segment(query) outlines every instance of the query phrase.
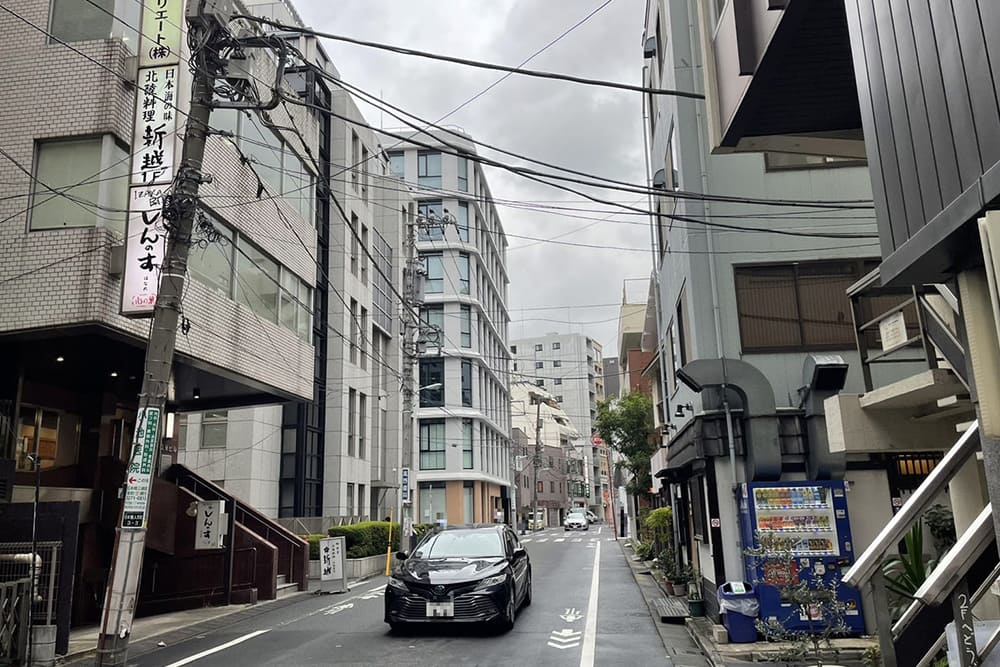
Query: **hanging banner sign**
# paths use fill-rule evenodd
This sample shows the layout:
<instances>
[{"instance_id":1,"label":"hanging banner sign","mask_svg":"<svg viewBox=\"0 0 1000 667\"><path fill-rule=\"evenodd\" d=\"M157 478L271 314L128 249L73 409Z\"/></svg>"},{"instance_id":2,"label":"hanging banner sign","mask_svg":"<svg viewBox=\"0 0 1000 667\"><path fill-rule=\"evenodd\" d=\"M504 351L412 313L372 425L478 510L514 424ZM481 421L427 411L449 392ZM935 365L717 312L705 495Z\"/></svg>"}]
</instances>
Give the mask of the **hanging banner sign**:
<instances>
[{"instance_id":1,"label":"hanging banner sign","mask_svg":"<svg viewBox=\"0 0 1000 667\"><path fill-rule=\"evenodd\" d=\"M160 412L159 408L143 408L139 411L130 460L126 473L126 487L122 520L122 529L143 529L146 524L149 493L153 469L153 464L159 430Z\"/></svg>"},{"instance_id":2,"label":"hanging banner sign","mask_svg":"<svg viewBox=\"0 0 1000 667\"><path fill-rule=\"evenodd\" d=\"M151 314L157 298L160 270L166 251L166 234L162 219L163 198L168 189L168 185L131 188L129 192L129 207L126 246L126 261L123 279L123 297L120 311L125 315L144 315Z\"/></svg>"},{"instance_id":3,"label":"hanging banner sign","mask_svg":"<svg viewBox=\"0 0 1000 667\"><path fill-rule=\"evenodd\" d=\"M181 27L184 23L183 8L183 0L145 0L141 23L142 29L141 46L139 56L139 64L140 68L169 64L178 65L182 40Z\"/></svg>"}]
</instances>

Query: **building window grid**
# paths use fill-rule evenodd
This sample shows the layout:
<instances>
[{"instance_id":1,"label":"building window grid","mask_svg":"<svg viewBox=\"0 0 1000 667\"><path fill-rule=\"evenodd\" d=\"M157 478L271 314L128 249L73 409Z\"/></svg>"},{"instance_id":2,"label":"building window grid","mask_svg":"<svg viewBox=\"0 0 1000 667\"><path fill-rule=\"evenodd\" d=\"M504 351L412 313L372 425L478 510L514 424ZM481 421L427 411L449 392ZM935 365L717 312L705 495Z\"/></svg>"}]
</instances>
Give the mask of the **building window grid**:
<instances>
[{"instance_id":1,"label":"building window grid","mask_svg":"<svg viewBox=\"0 0 1000 667\"><path fill-rule=\"evenodd\" d=\"M474 427L472 419L463 419L463 469L473 469L474 465L474 458L473 441Z\"/></svg>"},{"instance_id":2,"label":"building window grid","mask_svg":"<svg viewBox=\"0 0 1000 667\"><path fill-rule=\"evenodd\" d=\"M348 423L347 434L348 438L347 447L347 452L348 456L354 456L356 451L356 433L357 415L356 411L357 391L350 387L348 394Z\"/></svg>"},{"instance_id":3,"label":"building window grid","mask_svg":"<svg viewBox=\"0 0 1000 667\"><path fill-rule=\"evenodd\" d=\"M441 420L426 420L420 422L419 445L419 464L421 470L442 470L446 468L446 457L445 422Z\"/></svg>"},{"instance_id":4,"label":"building window grid","mask_svg":"<svg viewBox=\"0 0 1000 667\"><path fill-rule=\"evenodd\" d=\"M366 426L367 396L363 393L359 392L358 399L358 429L357 433L358 451L358 457L362 459L366 459ZM359 504L359 508L364 506Z\"/></svg>"}]
</instances>

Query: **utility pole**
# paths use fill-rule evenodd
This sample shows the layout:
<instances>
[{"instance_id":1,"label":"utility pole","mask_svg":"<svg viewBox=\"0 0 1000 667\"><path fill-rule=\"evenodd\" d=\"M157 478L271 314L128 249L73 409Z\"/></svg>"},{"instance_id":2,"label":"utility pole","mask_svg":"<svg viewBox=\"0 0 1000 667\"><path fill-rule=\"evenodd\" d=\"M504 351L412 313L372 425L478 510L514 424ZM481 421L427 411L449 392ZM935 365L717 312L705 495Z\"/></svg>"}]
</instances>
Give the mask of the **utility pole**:
<instances>
[{"instance_id":1,"label":"utility pole","mask_svg":"<svg viewBox=\"0 0 1000 667\"><path fill-rule=\"evenodd\" d=\"M405 300L401 307L402 335L401 347L402 351L401 377L402 391L402 427L401 431L402 465L406 488L400 487L400 519L402 526L400 541L401 548L406 551L412 550L413 523L412 490L413 481L414 417L414 367L417 362L417 344L413 336L419 329L419 306L422 301L422 279L424 271L422 264L416 256L416 225L411 212L405 221L404 246L406 254L403 272L403 296Z\"/></svg>"},{"instance_id":2,"label":"utility pole","mask_svg":"<svg viewBox=\"0 0 1000 667\"><path fill-rule=\"evenodd\" d=\"M137 449L151 447L152 461L156 460L172 366L187 263L200 184L212 181L202 171L214 86L219 73L215 63L210 66L198 67L193 77L189 111L181 162L176 178L172 199L164 204L163 215L170 225L147 349L133 447L133 457ZM127 483L121 521L118 528L95 663L101 667L125 665L137 598L144 553L149 497L130 493ZM227 34L228 17L217 12L206 14L204 0L189 8L187 20L190 35L204 37L205 49L211 49ZM123 509L131 498L135 507L142 506L142 512L133 523ZM130 464L127 475L134 473ZM192 54L193 61L200 54Z\"/></svg>"},{"instance_id":3,"label":"utility pole","mask_svg":"<svg viewBox=\"0 0 1000 667\"><path fill-rule=\"evenodd\" d=\"M533 485L534 489L533 496L533 519L537 530L538 504L538 474L541 464L542 450L541 441L542 423L540 415L540 411L542 400L540 396L532 396L536 402L536 437L535 450L533 460L533 468L534 478Z\"/></svg>"}]
</instances>

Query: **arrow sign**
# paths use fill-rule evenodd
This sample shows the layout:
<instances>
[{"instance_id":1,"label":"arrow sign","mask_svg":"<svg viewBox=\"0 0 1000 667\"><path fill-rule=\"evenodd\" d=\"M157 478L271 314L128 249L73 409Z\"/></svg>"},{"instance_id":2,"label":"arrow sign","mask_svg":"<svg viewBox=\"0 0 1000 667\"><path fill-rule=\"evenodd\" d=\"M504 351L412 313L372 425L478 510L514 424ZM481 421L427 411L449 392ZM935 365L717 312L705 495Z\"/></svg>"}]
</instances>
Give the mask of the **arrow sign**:
<instances>
[{"instance_id":1,"label":"arrow sign","mask_svg":"<svg viewBox=\"0 0 1000 667\"><path fill-rule=\"evenodd\" d=\"M582 618L583 618L583 614L579 613L575 608L567 608L564 614L561 614L560 617L567 622L573 622Z\"/></svg>"},{"instance_id":2,"label":"arrow sign","mask_svg":"<svg viewBox=\"0 0 1000 667\"><path fill-rule=\"evenodd\" d=\"M564 629L551 632L547 645L560 650L579 646L582 633L571 629Z\"/></svg>"},{"instance_id":3,"label":"arrow sign","mask_svg":"<svg viewBox=\"0 0 1000 667\"><path fill-rule=\"evenodd\" d=\"M324 613L326 615L333 615L344 610L353 608L353 603L345 603L347 604L338 605L333 607L329 610Z\"/></svg>"}]
</instances>

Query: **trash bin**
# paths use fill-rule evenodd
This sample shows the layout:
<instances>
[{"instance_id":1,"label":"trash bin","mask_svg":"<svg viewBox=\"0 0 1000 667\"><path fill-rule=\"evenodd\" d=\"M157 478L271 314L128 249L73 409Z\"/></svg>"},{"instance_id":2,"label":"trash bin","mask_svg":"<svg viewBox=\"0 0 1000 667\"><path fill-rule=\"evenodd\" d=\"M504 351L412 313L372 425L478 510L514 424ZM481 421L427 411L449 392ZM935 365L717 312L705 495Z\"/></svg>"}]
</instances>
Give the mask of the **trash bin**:
<instances>
[{"instance_id":1,"label":"trash bin","mask_svg":"<svg viewBox=\"0 0 1000 667\"><path fill-rule=\"evenodd\" d=\"M759 603L752 585L745 582L727 582L718 588L718 598L721 611L724 615L724 623L732 643L750 643L756 641L757 637L755 622L759 612ZM744 592L734 592L734 583L737 583L737 591L741 585Z\"/></svg>"}]
</instances>

